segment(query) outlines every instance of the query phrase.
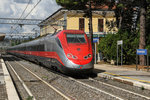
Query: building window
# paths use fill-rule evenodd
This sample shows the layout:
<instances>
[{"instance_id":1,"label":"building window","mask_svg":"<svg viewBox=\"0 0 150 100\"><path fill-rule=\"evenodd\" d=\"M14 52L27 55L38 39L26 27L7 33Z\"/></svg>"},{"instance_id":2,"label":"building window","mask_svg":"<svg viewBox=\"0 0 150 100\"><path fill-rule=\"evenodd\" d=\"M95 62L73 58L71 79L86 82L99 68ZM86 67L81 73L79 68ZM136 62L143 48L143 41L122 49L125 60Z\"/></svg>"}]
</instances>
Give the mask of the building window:
<instances>
[{"instance_id":1,"label":"building window","mask_svg":"<svg viewBox=\"0 0 150 100\"><path fill-rule=\"evenodd\" d=\"M104 24L103 19L98 19L98 32L103 32L104 25L102 24Z\"/></svg>"},{"instance_id":2,"label":"building window","mask_svg":"<svg viewBox=\"0 0 150 100\"><path fill-rule=\"evenodd\" d=\"M85 27L84 22L84 18L79 18L79 30L83 30L84 32L84 25Z\"/></svg>"}]
</instances>

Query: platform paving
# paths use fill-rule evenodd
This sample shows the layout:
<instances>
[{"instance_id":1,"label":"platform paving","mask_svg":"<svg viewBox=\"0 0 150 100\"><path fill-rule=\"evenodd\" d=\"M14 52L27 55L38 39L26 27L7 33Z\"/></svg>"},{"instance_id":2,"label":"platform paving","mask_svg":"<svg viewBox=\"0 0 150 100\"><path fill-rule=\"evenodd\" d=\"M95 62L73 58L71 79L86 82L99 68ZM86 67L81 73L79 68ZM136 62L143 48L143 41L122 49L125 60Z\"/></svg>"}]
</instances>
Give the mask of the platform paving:
<instances>
[{"instance_id":1,"label":"platform paving","mask_svg":"<svg viewBox=\"0 0 150 100\"><path fill-rule=\"evenodd\" d=\"M125 83L129 84L134 86L143 87L150 90L150 72L144 71L138 71L134 68L130 68L126 67L118 66L106 64L95 64L94 67L94 72L97 73L98 76L101 77L108 78L119 81Z\"/></svg>"},{"instance_id":2,"label":"platform paving","mask_svg":"<svg viewBox=\"0 0 150 100\"><path fill-rule=\"evenodd\" d=\"M4 80L4 76L2 68L1 59L0 61L0 100L7 100L8 99L6 89L6 85Z\"/></svg>"},{"instance_id":3,"label":"platform paving","mask_svg":"<svg viewBox=\"0 0 150 100\"><path fill-rule=\"evenodd\" d=\"M11 77L7 69L3 59L0 57L0 100L19 100L19 97L16 90L11 78Z\"/></svg>"}]
</instances>

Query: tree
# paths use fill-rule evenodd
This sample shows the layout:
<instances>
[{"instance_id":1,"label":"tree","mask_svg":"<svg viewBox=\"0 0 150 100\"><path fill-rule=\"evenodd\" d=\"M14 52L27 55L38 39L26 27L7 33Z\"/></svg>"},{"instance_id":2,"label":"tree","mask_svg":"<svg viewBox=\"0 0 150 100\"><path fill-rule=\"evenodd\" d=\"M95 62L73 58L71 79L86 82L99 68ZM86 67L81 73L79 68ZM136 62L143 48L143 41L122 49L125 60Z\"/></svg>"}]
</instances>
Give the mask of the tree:
<instances>
[{"instance_id":1,"label":"tree","mask_svg":"<svg viewBox=\"0 0 150 100\"><path fill-rule=\"evenodd\" d=\"M107 34L106 37L101 40L99 45L99 49L102 53L103 51L103 56L108 60L113 60L117 61L117 51L116 53L117 47L117 41L119 40L123 40L123 64L131 64L135 63L136 59L136 48L138 44L138 42L139 36L134 36L130 33L122 31L117 32L119 33L113 34ZM121 61L120 57L121 59L120 55L121 49L119 49L119 62L121 62L120 59Z\"/></svg>"},{"instance_id":2,"label":"tree","mask_svg":"<svg viewBox=\"0 0 150 100\"><path fill-rule=\"evenodd\" d=\"M140 36L139 49L145 49L146 43L145 36L145 34L146 30L145 32L146 28L145 26L146 24L146 15L147 1L145 0L140 0L140 6L141 4L140 9ZM144 55L140 55L139 61L140 59L140 65L145 65L146 59L145 61L145 56Z\"/></svg>"},{"instance_id":3,"label":"tree","mask_svg":"<svg viewBox=\"0 0 150 100\"><path fill-rule=\"evenodd\" d=\"M150 1L148 0L120 0L117 5L117 7L115 11L116 11L116 15L118 16L116 16L118 23L119 29L127 31L131 33L132 34L134 34L136 30L132 31L133 24L138 24L138 21L134 22L132 22L134 17L135 17L133 11L138 11L138 7L140 9L139 12L140 13L138 16L138 12L136 15L137 15L137 21L139 16L139 21L140 27L139 26L140 34L139 45L139 49L145 49L146 45L146 37L145 39L146 31L146 14L148 5L147 1ZM140 65L145 65L146 59L145 61L145 57L144 55L140 55ZM125 14L125 18L124 16ZM134 28L136 28L135 26Z\"/></svg>"},{"instance_id":4,"label":"tree","mask_svg":"<svg viewBox=\"0 0 150 100\"><path fill-rule=\"evenodd\" d=\"M117 26L119 30L131 32L132 30L132 32L135 31L137 24L138 17L136 16L138 16L138 12L139 12L137 8L139 5L137 5L136 0L120 0L115 4L116 8L115 10L114 8L116 20Z\"/></svg>"},{"instance_id":5,"label":"tree","mask_svg":"<svg viewBox=\"0 0 150 100\"><path fill-rule=\"evenodd\" d=\"M86 5L89 0L56 0L56 3L61 6L67 9L73 9L76 10L74 9L81 10L88 8L86 6Z\"/></svg>"}]
</instances>

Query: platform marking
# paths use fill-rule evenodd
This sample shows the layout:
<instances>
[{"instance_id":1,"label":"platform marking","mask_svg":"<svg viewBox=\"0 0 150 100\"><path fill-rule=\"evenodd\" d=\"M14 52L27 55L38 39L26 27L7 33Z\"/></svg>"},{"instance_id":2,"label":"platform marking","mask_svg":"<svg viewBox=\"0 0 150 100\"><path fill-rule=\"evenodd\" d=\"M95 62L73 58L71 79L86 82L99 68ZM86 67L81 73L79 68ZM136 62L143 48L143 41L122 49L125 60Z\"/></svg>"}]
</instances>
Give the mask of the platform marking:
<instances>
[{"instance_id":1,"label":"platform marking","mask_svg":"<svg viewBox=\"0 0 150 100\"><path fill-rule=\"evenodd\" d=\"M3 59L1 59L2 69L3 69L4 77L6 85L6 89L8 98L8 100L20 100L15 88L15 87L13 83L9 73Z\"/></svg>"},{"instance_id":2,"label":"platform marking","mask_svg":"<svg viewBox=\"0 0 150 100\"><path fill-rule=\"evenodd\" d=\"M14 69L10 64L8 61L7 62L17 77L21 83L28 94L32 97L33 97L32 100L37 100L35 98L29 89L24 82L19 76Z\"/></svg>"},{"instance_id":3,"label":"platform marking","mask_svg":"<svg viewBox=\"0 0 150 100\"><path fill-rule=\"evenodd\" d=\"M15 61L15 62L21 66L23 68L29 72L33 75L44 83L55 91L67 100L72 100L67 96L65 95L61 92L48 83L35 74L27 68L25 67L21 64Z\"/></svg>"},{"instance_id":4,"label":"platform marking","mask_svg":"<svg viewBox=\"0 0 150 100\"><path fill-rule=\"evenodd\" d=\"M111 73L107 72L103 72L106 74L109 74L110 75L122 77L128 79L139 81L139 82L150 83L150 81L147 81L134 78L124 76Z\"/></svg>"}]
</instances>

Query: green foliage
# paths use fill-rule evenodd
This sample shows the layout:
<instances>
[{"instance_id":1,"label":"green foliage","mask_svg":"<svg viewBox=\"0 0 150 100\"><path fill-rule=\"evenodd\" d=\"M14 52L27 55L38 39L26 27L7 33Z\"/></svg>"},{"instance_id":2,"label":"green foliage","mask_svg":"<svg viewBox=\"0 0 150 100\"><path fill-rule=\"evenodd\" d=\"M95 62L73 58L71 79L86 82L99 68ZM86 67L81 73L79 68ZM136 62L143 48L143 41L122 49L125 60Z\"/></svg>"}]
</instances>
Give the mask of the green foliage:
<instances>
[{"instance_id":1,"label":"green foliage","mask_svg":"<svg viewBox=\"0 0 150 100\"><path fill-rule=\"evenodd\" d=\"M56 3L61 6L68 9L86 9L86 3L90 0L56 0Z\"/></svg>"},{"instance_id":2,"label":"green foliage","mask_svg":"<svg viewBox=\"0 0 150 100\"><path fill-rule=\"evenodd\" d=\"M73 9L76 10L74 9L83 10L88 9L89 2L90 0L56 0L56 3L61 6L68 9ZM109 5L110 9L114 4L115 0L110 0L112 1L108 0L91 0L92 3L92 5L96 6L105 5L103 4Z\"/></svg>"},{"instance_id":3,"label":"green foliage","mask_svg":"<svg viewBox=\"0 0 150 100\"><path fill-rule=\"evenodd\" d=\"M117 58L117 41L119 40L123 40L123 63L126 64L130 64L135 63L136 59L135 61L136 55L136 50L138 46L139 36L135 34L126 32L119 31L117 34L107 34L105 38L101 39L99 46L99 50L102 52L103 56L109 60L115 60L116 62ZM119 59L121 55L121 46L119 46ZM120 58L119 61L120 63Z\"/></svg>"},{"instance_id":4,"label":"green foliage","mask_svg":"<svg viewBox=\"0 0 150 100\"><path fill-rule=\"evenodd\" d=\"M27 96L29 97L25 100L33 100L33 96Z\"/></svg>"},{"instance_id":5,"label":"green foliage","mask_svg":"<svg viewBox=\"0 0 150 100\"><path fill-rule=\"evenodd\" d=\"M114 10L115 12L115 14L117 26L120 30L128 31L129 32L135 30L135 27L133 27L133 23L135 23L135 24L137 23L133 21L133 17L135 17L133 15L135 12L134 8L138 6L134 4L136 2L133 0L129 0L123 1L125 0L119 0L119 1L116 5L116 9Z\"/></svg>"},{"instance_id":6,"label":"green foliage","mask_svg":"<svg viewBox=\"0 0 150 100\"><path fill-rule=\"evenodd\" d=\"M125 8L123 4L121 3L116 6L120 8Z\"/></svg>"},{"instance_id":7,"label":"green foliage","mask_svg":"<svg viewBox=\"0 0 150 100\"><path fill-rule=\"evenodd\" d=\"M142 85L141 90L145 90L145 89Z\"/></svg>"},{"instance_id":8,"label":"green foliage","mask_svg":"<svg viewBox=\"0 0 150 100\"><path fill-rule=\"evenodd\" d=\"M22 42L19 40L11 40L11 46L14 46L20 44Z\"/></svg>"}]
</instances>

